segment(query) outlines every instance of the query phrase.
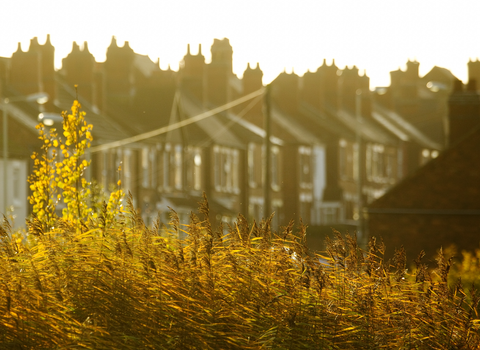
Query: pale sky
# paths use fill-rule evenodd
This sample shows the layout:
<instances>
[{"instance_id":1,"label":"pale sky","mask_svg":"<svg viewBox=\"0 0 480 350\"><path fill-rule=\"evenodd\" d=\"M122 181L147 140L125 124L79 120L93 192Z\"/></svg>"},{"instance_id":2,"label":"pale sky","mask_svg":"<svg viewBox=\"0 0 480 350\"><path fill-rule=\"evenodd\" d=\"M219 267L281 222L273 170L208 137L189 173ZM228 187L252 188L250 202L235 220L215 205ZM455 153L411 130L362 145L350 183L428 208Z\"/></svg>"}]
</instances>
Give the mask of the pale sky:
<instances>
[{"instance_id":1,"label":"pale sky","mask_svg":"<svg viewBox=\"0 0 480 350\"><path fill-rule=\"evenodd\" d=\"M420 74L424 75L435 65L449 69L460 79L467 81L467 63L470 58L480 57L480 0L415 0L400 1L388 0L299 0L293 1L271 0L137 0L133 1L91 0L74 1L68 0L11 0L1 5L0 36L0 56L9 57L16 50L18 41L26 51L30 40L36 35L43 44L47 33L51 33L51 40L56 49L55 66L60 69L62 60L71 50L72 42L88 41L90 50L98 61L104 61L107 48L114 34L121 45L127 39L135 52L149 55L154 62L160 56L160 67L165 70L169 64L176 71L189 42L195 55L199 42L208 63L210 59L210 48L214 38L228 37L233 47L233 70L240 78L248 63L259 62L264 74L264 83L268 83L284 70L302 75L309 69L314 71L326 59L329 64L333 58L339 68L356 65L371 77L371 87L390 85L389 72L404 66L408 58L420 61Z\"/></svg>"}]
</instances>

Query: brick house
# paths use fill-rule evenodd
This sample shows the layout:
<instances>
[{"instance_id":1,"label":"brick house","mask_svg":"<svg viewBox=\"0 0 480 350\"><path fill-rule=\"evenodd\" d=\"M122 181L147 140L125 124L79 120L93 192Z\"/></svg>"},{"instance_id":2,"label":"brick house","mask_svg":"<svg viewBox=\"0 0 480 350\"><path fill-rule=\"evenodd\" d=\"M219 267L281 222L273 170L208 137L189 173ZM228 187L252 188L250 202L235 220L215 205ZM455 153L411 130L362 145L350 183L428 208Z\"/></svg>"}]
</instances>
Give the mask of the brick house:
<instances>
[{"instance_id":1,"label":"brick house","mask_svg":"<svg viewBox=\"0 0 480 350\"><path fill-rule=\"evenodd\" d=\"M54 49L50 42L48 35L45 44L39 44L37 38L32 39L28 51L24 52L20 46L10 59L1 58L0 91L2 98L6 97L14 99L38 92L47 92L49 96L48 102L42 106L32 102L17 102L6 105L8 109L9 178L12 184L7 187L11 190L7 195L7 206L14 206L15 224L18 228L23 225L30 210L26 197L30 194L26 176L32 172L33 164L30 157L33 151L39 152L40 146L38 136L38 132L35 127L38 123L39 113L54 113L59 118L62 111L69 110L77 94L68 80L76 80L74 66L78 66L85 70L85 76L89 77L88 64L92 63L93 56L89 53L86 44L82 52L75 43L71 55L64 60L66 70L59 72L54 71ZM79 99L87 113L87 122L95 124L94 138L94 144L102 143L129 136L129 133L113 120L101 112L96 105L92 105L91 100L95 101L94 95L87 99L80 96ZM69 66L70 61L78 55L83 56L83 60L78 60ZM58 129L59 125L58 121L51 126ZM2 207L1 212L5 214L6 210Z\"/></svg>"},{"instance_id":2,"label":"brick house","mask_svg":"<svg viewBox=\"0 0 480 350\"><path fill-rule=\"evenodd\" d=\"M3 121L5 109L8 113L8 155L7 174L9 181L6 196L6 209L2 203L4 198L3 157L0 161L0 181L1 185L0 212L6 214L13 208L14 223L15 227L22 227L29 212L27 198L29 191L27 184L27 177L31 170L30 154L40 147L36 125L36 119L40 112L52 111L53 105L52 97L55 96L53 76L54 71L53 62L54 49L50 42L50 38L48 35L46 41L42 46L35 37L31 40L29 50L24 52L19 44L17 50L10 59L2 58L0 62L0 112ZM39 92L47 92L51 99L44 105L39 105L33 102L14 102L7 104L3 104L3 98L15 99L18 95L22 97ZM3 142L3 123L0 127L0 133Z\"/></svg>"},{"instance_id":3,"label":"brick house","mask_svg":"<svg viewBox=\"0 0 480 350\"><path fill-rule=\"evenodd\" d=\"M413 169L408 163L412 158L419 162L441 151L442 145L424 132L398 101L411 93L397 93L414 80L417 100L424 103L427 95L439 99L443 96L426 91L414 64L383 94L369 91L369 78L355 67L342 69L325 63L315 72L308 72L302 77L295 74L281 73L271 84L272 147L270 177L271 210L276 212L275 225L284 225L293 217L298 223L300 217L312 226L321 227L331 232L331 227L353 230L360 228L361 210L363 205L379 197ZM5 94L18 93L11 89L44 86L53 96L45 111L58 113L69 108L76 95L73 85L78 83L78 97L87 113L87 122L94 124L94 145L100 145L171 125L261 89L263 74L258 64L254 68L248 65L241 79L232 72L233 50L228 39L215 39L211 48L212 62L206 63L200 46L196 55L192 54L189 46L178 71L163 70L148 57L134 52L127 41L121 48L113 37L105 62L95 62L86 42L81 47L74 43L59 72L53 70L53 48L48 40L43 46L33 39L29 55L14 54L11 59L1 59L0 76L4 76ZM130 191L146 222L152 222L160 209L163 221L168 221L167 206L177 209L185 221L190 211L196 210L202 190L206 191L211 203L213 218L231 223L238 212L258 221L266 215L264 199L265 181L264 123L263 102L261 97L193 125L139 142L92 153L93 165L90 173L106 190L120 178L126 191ZM19 73L26 57L38 57L44 50L46 59L42 59L41 71L21 77ZM38 111L27 111L29 116L31 125L35 124ZM428 157L422 157L422 151L428 151ZM359 89L363 92L359 98L356 93Z\"/></svg>"},{"instance_id":4,"label":"brick house","mask_svg":"<svg viewBox=\"0 0 480 350\"><path fill-rule=\"evenodd\" d=\"M420 250L424 250L431 259L440 247L446 247L453 243L460 249L474 249L479 247L480 235L480 165L478 158L480 151L480 98L472 78L466 88L460 81L456 81L449 99L449 148L402 181L383 196L368 206L368 226L370 235L382 238L387 245L387 256L392 256L394 247L404 246L410 259L414 259Z\"/></svg>"},{"instance_id":5,"label":"brick house","mask_svg":"<svg viewBox=\"0 0 480 350\"><path fill-rule=\"evenodd\" d=\"M422 148L437 152L443 147L432 140L395 111L384 107L377 101L377 94L369 90L369 78L365 75L361 75L356 67L341 70L333 63L328 66L325 61L315 72L308 72L302 77L293 74L282 73L272 83L272 93L275 109L280 115L273 114L273 119L285 125L285 130L303 129L298 139L308 140L307 144L299 147L301 158L309 159L309 167L298 166L299 169L312 169L308 174L299 174L298 179L302 177L311 177L311 183L303 188L311 188L311 193L301 193L300 198L308 199L306 203L294 205L289 212L303 208L302 217L307 218L310 228L311 237L323 237L331 232L332 227L342 231L359 231L363 233L362 210L364 206L382 195L408 173L407 154L413 154L419 159ZM407 153L408 145L414 145L417 153ZM296 128L286 126L293 121L297 124ZM360 239L366 239L365 235L360 234ZM289 203L296 203L290 199Z\"/></svg>"}]
</instances>

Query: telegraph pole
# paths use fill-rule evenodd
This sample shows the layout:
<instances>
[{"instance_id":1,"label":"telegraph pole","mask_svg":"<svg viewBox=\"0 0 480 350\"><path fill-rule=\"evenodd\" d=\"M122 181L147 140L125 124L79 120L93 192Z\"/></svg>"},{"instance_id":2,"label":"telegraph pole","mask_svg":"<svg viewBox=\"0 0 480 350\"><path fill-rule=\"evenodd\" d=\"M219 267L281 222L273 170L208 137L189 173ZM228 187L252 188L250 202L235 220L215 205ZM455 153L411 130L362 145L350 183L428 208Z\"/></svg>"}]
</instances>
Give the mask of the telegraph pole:
<instances>
[{"instance_id":1,"label":"telegraph pole","mask_svg":"<svg viewBox=\"0 0 480 350\"><path fill-rule=\"evenodd\" d=\"M265 87L264 104L263 112L264 116L264 127L265 131L264 146L265 151L264 168L264 217L267 218L271 213L271 189L270 191L271 183L271 144L270 140L271 136L271 105L270 96L271 88L270 84Z\"/></svg>"},{"instance_id":2,"label":"telegraph pole","mask_svg":"<svg viewBox=\"0 0 480 350\"><path fill-rule=\"evenodd\" d=\"M7 178L8 174L7 170L8 154L8 112L6 103L2 100L3 124L3 183L4 181L3 188L3 214L7 217L7 198L8 183Z\"/></svg>"},{"instance_id":3,"label":"telegraph pole","mask_svg":"<svg viewBox=\"0 0 480 350\"><path fill-rule=\"evenodd\" d=\"M358 239L363 243L366 238L365 235L365 225L363 195L363 185L364 167L365 161L361 131L361 125L363 124L362 113L362 90L358 89L356 92L356 101L355 105L356 109L356 119L357 125L356 132L357 154L357 189L358 221L357 232L359 235Z\"/></svg>"}]
</instances>

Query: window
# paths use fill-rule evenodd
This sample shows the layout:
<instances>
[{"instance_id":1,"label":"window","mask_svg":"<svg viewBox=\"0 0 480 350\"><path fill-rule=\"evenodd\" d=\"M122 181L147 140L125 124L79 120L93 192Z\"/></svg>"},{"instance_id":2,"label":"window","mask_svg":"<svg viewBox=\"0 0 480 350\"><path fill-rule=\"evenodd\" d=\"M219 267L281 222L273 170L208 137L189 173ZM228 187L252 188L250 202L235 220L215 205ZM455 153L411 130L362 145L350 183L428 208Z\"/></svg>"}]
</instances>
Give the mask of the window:
<instances>
[{"instance_id":1,"label":"window","mask_svg":"<svg viewBox=\"0 0 480 350\"><path fill-rule=\"evenodd\" d=\"M248 174L249 184L250 188L255 188L263 184L263 159L264 147L261 145L253 143L248 144L248 150L247 154L248 160Z\"/></svg>"},{"instance_id":2,"label":"window","mask_svg":"<svg viewBox=\"0 0 480 350\"><path fill-rule=\"evenodd\" d=\"M102 166L101 171L101 185L102 185L104 189L108 189L108 171L109 167L108 160L108 155L109 151L107 150L102 152L101 152L100 156L101 158L101 162Z\"/></svg>"},{"instance_id":3,"label":"window","mask_svg":"<svg viewBox=\"0 0 480 350\"><path fill-rule=\"evenodd\" d=\"M280 151L278 147L274 146L272 146L271 151L271 186L274 191L279 191L281 188L281 172L280 155Z\"/></svg>"},{"instance_id":4,"label":"window","mask_svg":"<svg viewBox=\"0 0 480 350\"><path fill-rule=\"evenodd\" d=\"M248 210L249 218L258 222L262 221L261 220L264 216L264 201L263 197L250 197L249 200L249 205Z\"/></svg>"},{"instance_id":5,"label":"window","mask_svg":"<svg viewBox=\"0 0 480 350\"><path fill-rule=\"evenodd\" d=\"M151 188L155 188L157 184L156 179L157 168L156 155L156 148L152 146L149 150L148 158L149 168L149 185Z\"/></svg>"},{"instance_id":6,"label":"window","mask_svg":"<svg viewBox=\"0 0 480 350\"><path fill-rule=\"evenodd\" d=\"M352 180L356 176L355 171L354 156L356 152L356 145L350 143L343 139L341 139L339 143L339 167L340 175L343 179L347 179Z\"/></svg>"},{"instance_id":7,"label":"window","mask_svg":"<svg viewBox=\"0 0 480 350\"><path fill-rule=\"evenodd\" d=\"M299 212L300 216L304 223L309 223L311 218L311 211L312 205L311 196L310 198L302 196L300 198L300 208Z\"/></svg>"},{"instance_id":8,"label":"window","mask_svg":"<svg viewBox=\"0 0 480 350\"><path fill-rule=\"evenodd\" d=\"M141 165L142 169L141 176L142 177L141 181L144 188L155 188L157 185L157 147L143 147L141 151Z\"/></svg>"},{"instance_id":9,"label":"window","mask_svg":"<svg viewBox=\"0 0 480 350\"><path fill-rule=\"evenodd\" d=\"M165 144L163 155L163 187L166 191L170 189L170 177L171 179L170 172L170 167L171 149L171 145L169 144Z\"/></svg>"},{"instance_id":10,"label":"window","mask_svg":"<svg viewBox=\"0 0 480 350\"><path fill-rule=\"evenodd\" d=\"M159 188L167 192L173 189L177 190L181 190L184 184L183 175L183 148L181 144L174 145L166 143L163 148L163 152L159 152L158 162L155 153L148 159L149 163L153 169L149 172L152 174L152 186L158 186L154 179L158 177L158 181ZM158 173L158 176L154 175Z\"/></svg>"},{"instance_id":11,"label":"window","mask_svg":"<svg viewBox=\"0 0 480 350\"><path fill-rule=\"evenodd\" d=\"M239 193L239 151L235 149L224 147L214 146L214 177L215 187L217 191L235 193Z\"/></svg>"},{"instance_id":12,"label":"window","mask_svg":"<svg viewBox=\"0 0 480 350\"><path fill-rule=\"evenodd\" d=\"M189 164L187 178L188 184L190 188L196 191L200 191L202 188L202 153L200 148L196 147L189 147Z\"/></svg>"},{"instance_id":13,"label":"window","mask_svg":"<svg viewBox=\"0 0 480 350\"><path fill-rule=\"evenodd\" d=\"M13 202L17 202L21 201L21 185L20 168L16 166L13 169Z\"/></svg>"},{"instance_id":14,"label":"window","mask_svg":"<svg viewBox=\"0 0 480 350\"><path fill-rule=\"evenodd\" d=\"M172 164L174 172L173 174L174 184L174 188L178 190L182 189L182 164L183 156L182 152L183 150L181 145L177 145L175 146L175 150L172 161L173 160Z\"/></svg>"},{"instance_id":15,"label":"window","mask_svg":"<svg viewBox=\"0 0 480 350\"><path fill-rule=\"evenodd\" d=\"M379 181L384 177L384 149L383 145L374 145L373 150L372 166L373 172L373 178Z\"/></svg>"},{"instance_id":16,"label":"window","mask_svg":"<svg viewBox=\"0 0 480 350\"><path fill-rule=\"evenodd\" d=\"M338 208L334 207L326 207L322 208L322 217L323 225L334 224L338 223Z\"/></svg>"},{"instance_id":17,"label":"window","mask_svg":"<svg viewBox=\"0 0 480 350\"><path fill-rule=\"evenodd\" d=\"M397 178L401 177L401 159L402 153L395 148L377 144L366 144L366 173L368 181L380 183L388 183L392 184L396 182Z\"/></svg>"},{"instance_id":18,"label":"window","mask_svg":"<svg viewBox=\"0 0 480 350\"><path fill-rule=\"evenodd\" d=\"M283 213L282 214L283 202L284 201L276 199L278 200L272 200L272 212L274 212L274 216L272 220L272 227L275 229L279 229Z\"/></svg>"},{"instance_id":19,"label":"window","mask_svg":"<svg viewBox=\"0 0 480 350\"><path fill-rule=\"evenodd\" d=\"M249 143L248 146L248 151L247 155L248 161L248 171L249 185L252 189L257 187L256 170L257 165L256 162L256 145L253 143Z\"/></svg>"},{"instance_id":20,"label":"window","mask_svg":"<svg viewBox=\"0 0 480 350\"><path fill-rule=\"evenodd\" d=\"M231 176L233 180L232 182L232 186L231 190L235 193L239 193L240 192L239 185L240 180L239 175L239 161L240 163L239 155L239 151L235 149L231 149L232 167L232 172Z\"/></svg>"},{"instance_id":21,"label":"window","mask_svg":"<svg viewBox=\"0 0 480 350\"><path fill-rule=\"evenodd\" d=\"M299 146L299 159L300 181L300 188L312 188L312 176L311 153L311 148L303 146Z\"/></svg>"},{"instance_id":22,"label":"window","mask_svg":"<svg viewBox=\"0 0 480 350\"><path fill-rule=\"evenodd\" d=\"M229 155L229 150L225 150L222 153L221 157L222 161L221 170L222 168L221 177L221 186L225 189L229 190L232 186L232 181L233 179L231 175L233 170L232 158Z\"/></svg>"},{"instance_id":23,"label":"window","mask_svg":"<svg viewBox=\"0 0 480 350\"><path fill-rule=\"evenodd\" d=\"M354 207L355 205L353 201L349 200L348 200L346 201L345 202L345 211L346 219L349 220L356 220L354 216Z\"/></svg>"},{"instance_id":24,"label":"window","mask_svg":"<svg viewBox=\"0 0 480 350\"><path fill-rule=\"evenodd\" d=\"M372 181L372 152L373 152L371 144L367 144L366 149L366 157L365 162L366 160L366 173L367 179L368 181Z\"/></svg>"},{"instance_id":25,"label":"window","mask_svg":"<svg viewBox=\"0 0 480 350\"><path fill-rule=\"evenodd\" d=\"M385 158L384 151L384 146L377 144L368 144L366 148L366 166L367 180L375 182L383 182L385 177L385 166L384 162Z\"/></svg>"},{"instance_id":26,"label":"window","mask_svg":"<svg viewBox=\"0 0 480 350\"><path fill-rule=\"evenodd\" d=\"M397 161L396 159L397 169L397 178L400 179L403 177L403 150L400 148L398 148L396 153Z\"/></svg>"},{"instance_id":27,"label":"window","mask_svg":"<svg viewBox=\"0 0 480 350\"><path fill-rule=\"evenodd\" d=\"M340 140L339 145L339 167L340 175L341 177L345 177L347 172L346 169L346 141L344 140Z\"/></svg>"},{"instance_id":28,"label":"window","mask_svg":"<svg viewBox=\"0 0 480 350\"><path fill-rule=\"evenodd\" d=\"M222 163L221 160L221 154L220 149L218 146L214 146L214 182L216 190L219 191L221 190L221 174L220 176Z\"/></svg>"},{"instance_id":29,"label":"window","mask_svg":"<svg viewBox=\"0 0 480 350\"><path fill-rule=\"evenodd\" d=\"M396 167L395 150L391 149L387 151L386 158L385 172L386 178L389 182L393 184L394 183L396 179L396 175L397 171Z\"/></svg>"},{"instance_id":30,"label":"window","mask_svg":"<svg viewBox=\"0 0 480 350\"><path fill-rule=\"evenodd\" d=\"M111 190L111 187L115 185L115 187L119 179L119 168L122 164L122 152L121 148L116 150L108 150L101 153L101 161L102 165L101 174L101 183L103 187L107 190Z\"/></svg>"},{"instance_id":31,"label":"window","mask_svg":"<svg viewBox=\"0 0 480 350\"><path fill-rule=\"evenodd\" d=\"M126 149L125 151L124 149L124 155L123 162L124 160L123 175L123 179L124 177L123 183L124 187L127 192L132 189L132 165L133 163L131 159L132 155L132 153L130 149Z\"/></svg>"},{"instance_id":32,"label":"window","mask_svg":"<svg viewBox=\"0 0 480 350\"><path fill-rule=\"evenodd\" d=\"M141 151L142 161L142 175L141 173L142 179L142 185L145 189L149 187L149 160L148 149L147 147L143 147Z\"/></svg>"}]
</instances>

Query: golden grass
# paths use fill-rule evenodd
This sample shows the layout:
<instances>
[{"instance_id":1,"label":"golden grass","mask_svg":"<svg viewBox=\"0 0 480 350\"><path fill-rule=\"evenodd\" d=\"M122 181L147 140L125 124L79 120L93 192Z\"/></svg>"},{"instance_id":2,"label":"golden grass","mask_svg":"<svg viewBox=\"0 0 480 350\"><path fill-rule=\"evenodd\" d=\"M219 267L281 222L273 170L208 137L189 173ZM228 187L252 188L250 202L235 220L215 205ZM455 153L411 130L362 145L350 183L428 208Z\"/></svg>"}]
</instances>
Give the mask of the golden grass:
<instances>
[{"instance_id":1,"label":"golden grass","mask_svg":"<svg viewBox=\"0 0 480 350\"><path fill-rule=\"evenodd\" d=\"M362 251L351 236L344 238L339 233L329 242L327 251L322 255L310 253L305 244L306 227L302 225L295 231L291 224L278 233L271 230L269 220L250 225L241 215L225 236L221 227L213 230L208 220L207 200L200 205L201 220L192 213L189 225L181 226L174 211L168 230L159 223L152 228L146 227L128 198L127 210L106 226L106 209L95 219L90 219L81 230L69 221L58 219L52 231L46 232L34 217L29 223L27 240L13 235L6 219L1 227L0 255L2 270L0 277L0 348L5 349L382 349L478 349L480 342L477 293L474 288L468 297L460 284L447 285L449 263L440 253L436 273L432 274L418 259L415 275L407 273L405 254L400 249L390 263L383 260L382 247L372 240L367 251ZM176 238L180 229L188 232L188 238L182 241Z\"/></svg>"}]
</instances>

